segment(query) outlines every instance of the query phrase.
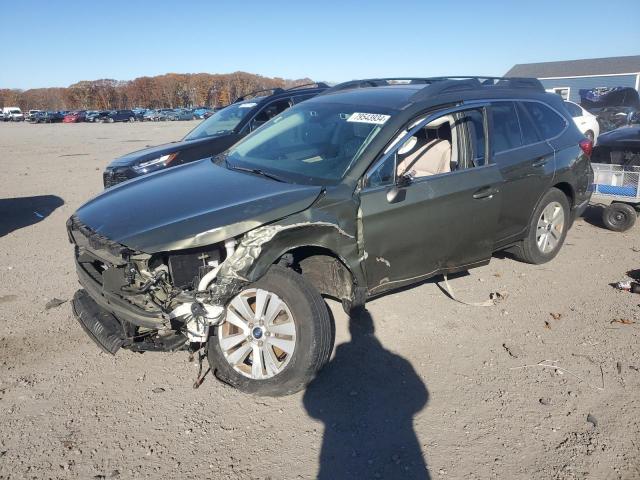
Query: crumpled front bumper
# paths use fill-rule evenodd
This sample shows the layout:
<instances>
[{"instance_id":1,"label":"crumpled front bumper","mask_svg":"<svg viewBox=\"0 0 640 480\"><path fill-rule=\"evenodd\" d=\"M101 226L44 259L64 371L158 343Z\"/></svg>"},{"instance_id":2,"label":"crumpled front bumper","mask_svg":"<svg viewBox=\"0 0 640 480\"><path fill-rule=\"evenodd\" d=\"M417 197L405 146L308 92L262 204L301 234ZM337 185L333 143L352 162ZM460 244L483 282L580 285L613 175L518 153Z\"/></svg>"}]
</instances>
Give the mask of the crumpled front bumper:
<instances>
[{"instance_id":1,"label":"crumpled front bumper","mask_svg":"<svg viewBox=\"0 0 640 480\"><path fill-rule=\"evenodd\" d=\"M107 353L114 354L124 345L126 338L126 334L122 325L111 313L99 306L87 292L86 290L81 289L76 292L72 300L72 309L75 317L88 335L101 349Z\"/></svg>"}]
</instances>

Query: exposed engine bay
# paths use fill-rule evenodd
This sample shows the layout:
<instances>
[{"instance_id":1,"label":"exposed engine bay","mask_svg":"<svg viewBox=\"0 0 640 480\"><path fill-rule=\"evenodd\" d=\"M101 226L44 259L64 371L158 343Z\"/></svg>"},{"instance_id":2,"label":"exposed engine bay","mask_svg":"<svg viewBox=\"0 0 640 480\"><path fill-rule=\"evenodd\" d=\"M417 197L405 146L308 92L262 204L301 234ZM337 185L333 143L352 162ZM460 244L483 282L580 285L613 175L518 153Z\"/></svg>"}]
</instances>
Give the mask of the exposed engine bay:
<instances>
[{"instance_id":1,"label":"exposed engine bay","mask_svg":"<svg viewBox=\"0 0 640 480\"><path fill-rule=\"evenodd\" d=\"M107 332L113 336L119 333L122 341L113 343L107 350L113 354L120 347L141 351L169 351L183 349L197 350L209 338L209 327L223 323L225 309L220 297L208 288L216 278L225 260L234 254L236 243L233 239L213 246L155 255L135 252L100 236L83 225L76 219L72 219L68 225L70 237L75 244L77 266L81 284L92 293L91 297L112 311L117 322L109 322L117 331L119 323L121 332ZM97 340L95 336L106 333L99 330L90 336Z\"/></svg>"}]
</instances>

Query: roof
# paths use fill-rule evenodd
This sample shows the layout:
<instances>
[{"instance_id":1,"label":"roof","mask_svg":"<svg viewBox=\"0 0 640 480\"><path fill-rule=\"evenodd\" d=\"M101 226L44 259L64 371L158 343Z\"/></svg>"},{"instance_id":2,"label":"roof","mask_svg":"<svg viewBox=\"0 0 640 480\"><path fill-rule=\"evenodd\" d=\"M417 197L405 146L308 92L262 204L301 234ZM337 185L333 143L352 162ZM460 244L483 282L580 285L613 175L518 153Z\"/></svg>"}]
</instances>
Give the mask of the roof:
<instances>
[{"instance_id":1,"label":"roof","mask_svg":"<svg viewBox=\"0 0 640 480\"><path fill-rule=\"evenodd\" d=\"M489 78L490 82L480 82L481 77L468 77L464 79L449 79L461 77L438 77L431 83L418 83L371 86L359 86L371 81L359 81L358 85L342 89L339 85L322 93L307 102L312 103L331 103L351 105L362 107L369 107L371 112L380 113L381 109L385 109L389 113L401 111L408 112L409 116L413 114L412 109L422 109L437 105L452 104L463 101L476 100L484 100L496 98L530 98L561 99L559 95L546 93L539 80L527 78Z\"/></svg>"},{"instance_id":2,"label":"roof","mask_svg":"<svg viewBox=\"0 0 640 480\"><path fill-rule=\"evenodd\" d=\"M598 75L636 73L640 72L640 55L636 56L612 57L601 58L548 62L541 63L517 64L508 71L504 76L520 76L541 78L564 77L572 77Z\"/></svg>"},{"instance_id":3,"label":"roof","mask_svg":"<svg viewBox=\"0 0 640 480\"><path fill-rule=\"evenodd\" d=\"M386 86L359 88L327 92L326 94L317 96L308 102L320 102L350 104L362 106L378 107L395 110L400 109L410 103L410 98L421 89L426 86L423 84L419 85L408 85Z\"/></svg>"}]
</instances>

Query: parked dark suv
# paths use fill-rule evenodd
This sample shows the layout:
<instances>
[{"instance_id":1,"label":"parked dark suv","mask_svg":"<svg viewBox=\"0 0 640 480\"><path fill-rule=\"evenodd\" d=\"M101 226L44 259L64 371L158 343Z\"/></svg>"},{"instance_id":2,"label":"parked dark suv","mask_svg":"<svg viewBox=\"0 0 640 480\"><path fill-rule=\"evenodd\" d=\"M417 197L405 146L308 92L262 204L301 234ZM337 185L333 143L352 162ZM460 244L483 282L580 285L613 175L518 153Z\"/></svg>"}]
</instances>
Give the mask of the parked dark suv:
<instances>
[{"instance_id":1,"label":"parked dark suv","mask_svg":"<svg viewBox=\"0 0 640 480\"><path fill-rule=\"evenodd\" d=\"M103 123L126 122L132 122L136 121L136 113L131 110L115 110L110 112L104 116L99 117L94 121L99 121Z\"/></svg>"},{"instance_id":2,"label":"parked dark suv","mask_svg":"<svg viewBox=\"0 0 640 480\"><path fill-rule=\"evenodd\" d=\"M120 348L162 351L207 349L212 372L220 379L244 391L264 395L285 395L303 388L329 358L333 345L332 321L322 295L341 300L346 311L362 307L369 298L431 277L488 264L494 251L508 249L523 261L540 264L555 258L575 217L588 205L593 174L590 163L591 142L578 131L558 94L547 94L536 79L435 78L431 79L372 80L349 82L284 111L220 155L141 178L106 191L81 207L68 221L69 237L75 245L76 268L83 288L74 297L73 308L80 323L103 350L114 353Z\"/></svg>"},{"instance_id":3,"label":"parked dark suv","mask_svg":"<svg viewBox=\"0 0 640 480\"><path fill-rule=\"evenodd\" d=\"M106 188L135 177L218 154L228 148L240 139L289 107L314 96L329 88L324 84L312 84L295 87L285 90L279 88L257 91L239 98L231 105L219 111L198 125L180 141L139 150L116 159L108 166L103 174L103 183Z\"/></svg>"}]
</instances>

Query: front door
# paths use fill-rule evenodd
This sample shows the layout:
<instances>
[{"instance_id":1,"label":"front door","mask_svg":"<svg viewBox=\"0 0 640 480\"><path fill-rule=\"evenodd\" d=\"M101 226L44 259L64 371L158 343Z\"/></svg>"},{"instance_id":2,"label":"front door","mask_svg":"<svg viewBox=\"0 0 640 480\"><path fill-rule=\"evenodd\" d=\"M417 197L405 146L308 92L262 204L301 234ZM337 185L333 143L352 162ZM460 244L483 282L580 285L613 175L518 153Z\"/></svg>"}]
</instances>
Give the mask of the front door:
<instances>
[{"instance_id":1,"label":"front door","mask_svg":"<svg viewBox=\"0 0 640 480\"><path fill-rule=\"evenodd\" d=\"M399 179L396 167L403 163L397 152L402 152L402 144L391 150L384 159L373 168L361 193L362 229L365 253L365 265L368 287L372 294L418 281L441 271L470 267L490 258L501 204L501 175L497 166L485 161L486 153L474 155L472 151L463 152L459 149L484 149L486 144L483 118L485 109L475 109L473 117L481 123L475 125L477 137L482 144L468 135L470 129L463 127L468 110L460 110L447 116L451 118L449 135L446 126L441 123L436 134L444 137L431 139L451 144L450 165L438 172ZM413 129L405 137L420 136L419 128L427 128L436 121L430 115L424 123ZM425 158L424 169L431 160Z\"/></svg>"}]
</instances>

